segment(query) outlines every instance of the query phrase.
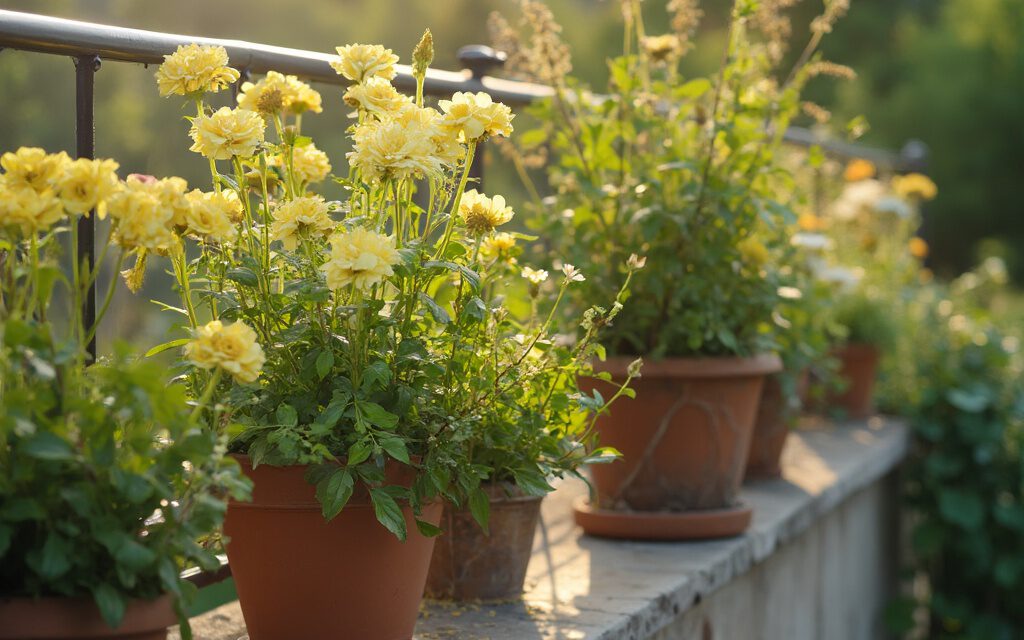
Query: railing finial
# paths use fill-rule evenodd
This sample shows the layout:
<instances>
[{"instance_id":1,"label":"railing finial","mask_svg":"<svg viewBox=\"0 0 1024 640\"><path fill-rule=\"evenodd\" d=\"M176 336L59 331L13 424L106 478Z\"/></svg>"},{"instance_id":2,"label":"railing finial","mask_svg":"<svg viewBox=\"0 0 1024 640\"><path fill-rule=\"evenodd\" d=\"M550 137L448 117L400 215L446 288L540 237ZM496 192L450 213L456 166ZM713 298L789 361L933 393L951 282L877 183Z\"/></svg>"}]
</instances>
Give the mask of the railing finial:
<instances>
[{"instance_id":1,"label":"railing finial","mask_svg":"<svg viewBox=\"0 0 1024 640\"><path fill-rule=\"evenodd\" d=\"M458 49L457 58L464 68L469 70L473 79L480 80L493 68L501 67L507 61L507 54L485 45L468 45Z\"/></svg>"}]
</instances>

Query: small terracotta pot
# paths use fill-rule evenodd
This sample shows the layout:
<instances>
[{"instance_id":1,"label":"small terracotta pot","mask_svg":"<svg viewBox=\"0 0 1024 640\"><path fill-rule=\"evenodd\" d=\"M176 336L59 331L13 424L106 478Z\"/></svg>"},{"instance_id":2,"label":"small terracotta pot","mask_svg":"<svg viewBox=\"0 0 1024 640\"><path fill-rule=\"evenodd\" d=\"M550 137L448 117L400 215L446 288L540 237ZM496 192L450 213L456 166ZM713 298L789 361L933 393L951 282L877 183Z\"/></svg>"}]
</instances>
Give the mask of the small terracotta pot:
<instances>
[{"instance_id":1,"label":"small terracotta pot","mask_svg":"<svg viewBox=\"0 0 1024 640\"><path fill-rule=\"evenodd\" d=\"M244 472L254 483L251 503L230 502L223 530L230 539L226 548L250 640L289 640L295 638L358 638L362 640L407 640L412 637L435 539L420 535L409 507L403 507L409 538L403 544L377 521L367 490L359 486L344 509L330 523L324 520L313 486L305 481L306 466L273 467L264 464L254 470L247 456L237 456ZM411 479L406 468L395 466L386 470L389 484L407 484ZM420 519L438 525L443 507L440 502L425 507Z\"/></svg>"},{"instance_id":2,"label":"small terracotta pot","mask_svg":"<svg viewBox=\"0 0 1024 640\"><path fill-rule=\"evenodd\" d=\"M781 473L780 458L794 421L796 410L794 404L785 394L784 389L778 374L766 377L763 387L748 457L745 480L780 477ZM803 398L809 385L809 375L805 370L797 379L796 390L798 397Z\"/></svg>"},{"instance_id":3,"label":"small terracotta pot","mask_svg":"<svg viewBox=\"0 0 1024 640\"><path fill-rule=\"evenodd\" d=\"M92 598L71 598L49 597L36 599L26 598L0 599L0 640L48 640L81 639L132 640L166 640L168 627L177 623L177 617L174 611L172 598L166 595L151 601L137 600L129 602L122 623L115 629L110 628L103 619Z\"/></svg>"},{"instance_id":4,"label":"small terracotta pot","mask_svg":"<svg viewBox=\"0 0 1024 640\"><path fill-rule=\"evenodd\" d=\"M840 361L839 375L846 384L846 389L842 393L830 396L828 404L844 409L850 418L861 419L868 417L874 412L873 393L881 353L874 345L854 343L845 345L835 350L834 354Z\"/></svg>"},{"instance_id":5,"label":"small terracotta pot","mask_svg":"<svg viewBox=\"0 0 1024 640\"><path fill-rule=\"evenodd\" d=\"M595 514L605 515L619 511L669 511L684 517L700 510L716 510L725 518L731 509L746 510L737 503L764 376L782 369L778 356L764 355L748 358L710 358L674 359L645 363L641 377L632 383L638 398L634 401L621 401L597 421L601 445L618 448L624 459L613 464L592 466L591 471L598 500L587 515L592 522ZM630 358L612 358L598 367L611 373L615 381L624 379ZM700 531L721 531L713 527L695 527L693 537L701 537ZM750 519L728 517L745 527ZM607 383L596 383L604 392Z\"/></svg>"},{"instance_id":6,"label":"small terracotta pot","mask_svg":"<svg viewBox=\"0 0 1024 640\"><path fill-rule=\"evenodd\" d=\"M485 488L490 496L489 536L479 527L468 508L458 509L446 504L442 520L443 534L437 538L428 576L426 594L430 598L460 601L475 600L500 600L520 597L522 592L540 512L542 497L528 496L518 492L508 495L502 486L494 485Z\"/></svg>"}]
</instances>

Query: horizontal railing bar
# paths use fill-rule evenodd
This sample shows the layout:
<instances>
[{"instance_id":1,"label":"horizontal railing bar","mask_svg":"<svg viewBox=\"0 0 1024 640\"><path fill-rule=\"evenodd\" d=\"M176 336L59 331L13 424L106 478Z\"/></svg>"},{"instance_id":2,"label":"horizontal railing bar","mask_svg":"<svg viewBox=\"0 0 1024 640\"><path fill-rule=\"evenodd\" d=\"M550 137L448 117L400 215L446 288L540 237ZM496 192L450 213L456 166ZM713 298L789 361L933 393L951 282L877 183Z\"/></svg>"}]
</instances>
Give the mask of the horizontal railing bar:
<instances>
[{"instance_id":1,"label":"horizontal railing bar","mask_svg":"<svg viewBox=\"0 0 1024 640\"><path fill-rule=\"evenodd\" d=\"M311 81L340 85L348 84L347 80L335 72L328 64L335 56L331 54L239 41L171 34L91 23L0 9L0 47L68 56L96 55L105 60L149 64L159 64L180 45L194 43L224 46L233 67L260 75L271 70L298 76ZM449 95L457 91L485 91L499 101L514 105L523 105L550 95L553 91L547 86L488 77L474 78L469 71L455 72L430 69L423 90L430 95ZM397 65L398 74L393 82L398 89L407 92L415 91L415 80L408 65Z\"/></svg>"}]
</instances>

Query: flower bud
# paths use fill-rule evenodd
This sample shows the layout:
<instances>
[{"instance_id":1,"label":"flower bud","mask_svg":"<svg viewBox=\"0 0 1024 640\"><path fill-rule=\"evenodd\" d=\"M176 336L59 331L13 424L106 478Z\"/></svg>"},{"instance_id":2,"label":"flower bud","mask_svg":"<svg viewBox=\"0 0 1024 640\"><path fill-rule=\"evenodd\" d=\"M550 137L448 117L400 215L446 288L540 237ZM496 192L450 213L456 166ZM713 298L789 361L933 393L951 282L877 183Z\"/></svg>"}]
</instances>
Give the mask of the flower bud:
<instances>
[{"instance_id":1,"label":"flower bud","mask_svg":"<svg viewBox=\"0 0 1024 640\"><path fill-rule=\"evenodd\" d=\"M434 51L432 34L430 30L426 29L421 39L414 49L412 57L413 63L413 75L420 78L425 76L426 72L434 57Z\"/></svg>"}]
</instances>

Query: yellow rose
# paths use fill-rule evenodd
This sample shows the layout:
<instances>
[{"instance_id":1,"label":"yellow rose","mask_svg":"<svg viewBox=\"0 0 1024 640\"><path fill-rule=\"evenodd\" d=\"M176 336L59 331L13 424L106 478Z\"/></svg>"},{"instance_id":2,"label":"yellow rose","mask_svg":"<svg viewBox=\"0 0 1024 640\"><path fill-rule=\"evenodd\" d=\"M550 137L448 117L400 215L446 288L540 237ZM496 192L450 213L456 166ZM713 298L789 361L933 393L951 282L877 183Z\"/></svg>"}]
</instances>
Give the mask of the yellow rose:
<instances>
[{"instance_id":1,"label":"yellow rose","mask_svg":"<svg viewBox=\"0 0 1024 640\"><path fill-rule=\"evenodd\" d=\"M257 146L264 141L265 122L261 116L256 112L245 109L233 109L222 107L211 115L197 116L193 121L190 134L195 143L189 149L215 160L227 160L235 156L248 158L254 155Z\"/></svg>"},{"instance_id":2,"label":"yellow rose","mask_svg":"<svg viewBox=\"0 0 1024 640\"><path fill-rule=\"evenodd\" d=\"M442 126L441 114L431 107L419 107L412 103L408 103L392 114L393 119L405 126L417 128L429 136L435 146L435 156L445 165L454 166L465 156L465 148L459 141L457 135Z\"/></svg>"},{"instance_id":3,"label":"yellow rose","mask_svg":"<svg viewBox=\"0 0 1024 640\"><path fill-rule=\"evenodd\" d=\"M873 178L876 174L876 166L871 162L864 159L854 159L848 163L844 171L844 180L852 182Z\"/></svg>"},{"instance_id":4,"label":"yellow rose","mask_svg":"<svg viewBox=\"0 0 1024 640\"><path fill-rule=\"evenodd\" d=\"M231 374L235 381L241 383L251 383L256 381L260 375L265 361L265 356L262 348L257 341L257 334L243 322L239 321L226 326L220 321L214 320L196 330L194 338L185 347L185 358L194 365L206 370L218 368Z\"/></svg>"},{"instance_id":5,"label":"yellow rose","mask_svg":"<svg viewBox=\"0 0 1024 640\"><path fill-rule=\"evenodd\" d=\"M683 51L681 42L678 36L674 34L664 34L664 35L644 37L642 41L644 52L651 60L657 63L667 62L679 57Z\"/></svg>"},{"instance_id":6,"label":"yellow rose","mask_svg":"<svg viewBox=\"0 0 1024 640\"><path fill-rule=\"evenodd\" d=\"M801 230L813 232L822 230L825 226L825 220L822 218L811 212L804 212L799 215L797 223Z\"/></svg>"},{"instance_id":7,"label":"yellow rose","mask_svg":"<svg viewBox=\"0 0 1024 640\"><path fill-rule=\"evenodd\" d=\"M366 82L349 86L344 96L344 100L350 107L362 110L381 118L411 103L411 98L400 93L394 88L388 80L381 78L370 78Z\"/></svg>"},{"instance_id":8,"label":"yellow rose","mask_svg":"<svg viewBox=\"0 0 1024 640\"><path fill-rule=\"evenodd\" d=\"M329 175L332 169L329 159L326 153L318 149L312 144L294 148L292 160L295 177L300 184L308 184L322 181ZM271 165L284 169L287 164L287 158L282 154L275 154L269 161Z\"/></svg>"},{"instance_id":9,"label":"yellow rose","mask_svg":"<svg viewBox=\"0 0 1024 640\"><path fill-rule=\"evenodd\" d=\"M294 114L299 114L309 110L315 113L322 112L321 95L293 75L285 75L271 70L263 79L255 83L247 82L242 85L237 100L238 106L243 109L268 114L284 111Z\"/></svg>"},{"instance_id":10,"label":"yellow rose","mask_svg":"<svg viewBox=\"0 0 1024 640\"><path fill-rule=\"evenodd\" d=\"M336 48L338 58L329 62L333 69L339 74L357 83L361 83L368 79L376 77L391 80L397 75L394 66L400 59L391 50L379 45L352 44Z\"/></svg>"},{"instance_id":11,"label":"yellow rose","mask_svg":"<svg viewBox=\"0 0 1024 640\"><path fill-rule=\"evenodd\" d=\"M503 104L493 102L489 94L482 92L475 93L465 92L456 92L451 100L439 100L439 105L444 113L442 120L442 126L458 134L460 140L466 142L483 140L492 135L509 136L512 131L511 121L514 117L509 108Z\"/></svg>"},{"instance_id":12,"label":"yellow rose","mask_svg":"<svg viewBox=\"0 0 1024 640\"><path fill-rule=\"evenodd\" d=\"M48 190L39 193L23 186L12 188L0 182L0 229L16 228L25 236L35 234L48 228L63 218L65 214L61 201Z\"/></svg>"},{"instance_id":13,"label":"yellow rose","mask_svg":"<svg viewBox=\"0 0 1024 640\"><path fill-rule=\"evenodd\" d=\"M224 47L204 45L190 44L179 46L173 54L164 56L164 61L156 73L160 95L166 97L173 94L188 95L206 92L216 92L238 80L240 72L228 66L228 56Z\"/></svg>"},{"instance_id":14,"label":"yellow rose","mask_svg":"<svg viewBox=\"0 0 1024 640\"><path fill-rule=\"evenodd\" d=\"M894 189L902 198L925 200L930 200L936 197L937 193L937 186L931 179L924 175L919 173L911 173L906 175L893 178L892 183Z\"/></svg>"},{"instance_id":15,"label":"yellow rose","mask_svg":"<svg viewBox=\"0 0 1024 640\"><path fill-rule=\"evenodd\" d=\"M3 180L11 189L22 188L29 188L39 193L56 188L65 167L70 161L66 153L47 154L43 149L30 147L21 147L15 153L7 152L0 159L0 165L4 170Z\"/></svg>"},{"instance_id":16,"label":"yellow rose","mask_svg":"<svg viewBox=\"0 0 1024 640\"><path fill-rule=\"evenodd\" d=\"M753 237L748 237L737 243L737 248L745 261L755 266L760 266L766 263L770 257L769 251L760 241Z\"/></svg>"},{"instance_id":17,"label":"yellow rose","mask_svg":"<svg viewBox=\"0 0 1024 640\"><path fill-rule=\"evenodd\" d=\"M329 288L336 290L351 286L358 290L366 290L380 283L387 277L393 275L393 266L400 261L400 255L396 249L394 238L382 235L358 226L349 232L337 233L330 238L331 248L330 259L322 266Z\"/></svg>"},{"instance_id":18,"label":"yellow rose","mask_svg":"<svg viewBox=\"0 0 1024 640\"><path fill-rule=\"evenodd\" d=\"M152 177L139 181L159 199L164 207L171 211L171 227L187 228L187 219L191 212L192 204L187 195L188 189L187 181L179 177L170 177L158 180ZM134 176L129 176L131 182Z\"/></svg>"},{"instance_id":19,"label":"yellow rose","mask_svg":"<svg viewBox=\"0 0 1024 640\"><path fill-rule=\"evenodd\" d=\"M323 198L317 196L296 198L279 206L274 212L274 220L270 227L271 241L281 241L287 250L295 250L299 239L311 234L326 235L335 227L335 222L330 218L327 205Z\"/></svg>"},{"instance_id":20,"label":"yellow rose","mask_svg":"<svg viewBox=\"0 0 1024 640\"><path fill-rule=\"evenodd\" d=\"M442 171L442 161L435 154L437 148L429 129L411 124L406 125L396 120L375 121L370 120L358 126L354 134L354 148L347 156L351 165L359 170L365 180L402 179L412 176L436 176Z\"/></svg>"},{"instance_id":21,"label":"yellow rose","mask_svg":"<svg viewBox=\"0 0 1024 640\"><path fill-rule=\"evenodd\" d=\"M484 239L481 244L481 254L486 258L491 259L507 257L516 246L516 237L510 233L500 232Z\"/></svg>"},{"instance_id":22,"label":"yellow rose","mask_svg":"<svg viewBox=\"0 0 1024 640\"><path fill-rule=\"evenodd\" d=\"M908 249L910 254L914 257L919 259L923 259L927 257L929 252L929 246L926 241L919 237L914 237L910 239Z\"/></svg>"},{"instance_id":23,"label":"yellow rose","mask_svg":"<svg viewBox=\"0 0 1024 640\"><path fill-rule=\"evenodd\" d=\"M203 192L197 189L187 193L187 199L191 205L185 217L185 227L188 233L202 239L226 244L236 238L238 232L234 222L242 217L242 205L233 191L215 192Z\"/></svg>"},{"instance_id":24,"label":"yellow rose","mask_svg":"<svg viewBox=\"0 0 1024 640\"><path fill-rule=\"evenodd\" d=\"M548 279L549 274L546 270L540 269L535 269L528 267L524 267L521 273L522 277L536 287Z\"/></svg>"},{"instance_id":25,"label":"yellow rose","mask_svg":"<svg viewBox=\"0 0 1024 640\"><path fill-rule=\"evenodd\" d=\"M459 213L471 234L477 236L486 234L511 220L514 215L512 208L506 205L504 197L500 195L489 198L473 189L465 192L460 200Z\"/></svg>"},{"instance_id":26,"label":"yellow rose","mask_svg":"<svg viewBox=\"0 0 1024 640\"><path fill-rule=\"evenodd\" d=\"M83 158L72 161L66 164L58 182L58 195L68 213L87 215L92 209L97 208L97 214L101 219L105 217L106 201L119 189L120 185L116 172L119 166L117 162L110 160L92 160Z\"/></svg>"},{"instance_id":27,"label":"yellow rose","mask_svg":"<svg viewBox=\"0 0 1024 640\"><path fill-rule=\"evenodd\" d=\"M112 196L108 203L108 212L114 223L114 240L120 245L128 249L142 248L162 252L167 250L177 241L172 229L175 208L168 202L168 196L165 192L176 195L178 187L185 182L157 181L153 180L145 181L131 175L124 184L124 188Z\"/></svg>"}]
</instances>

